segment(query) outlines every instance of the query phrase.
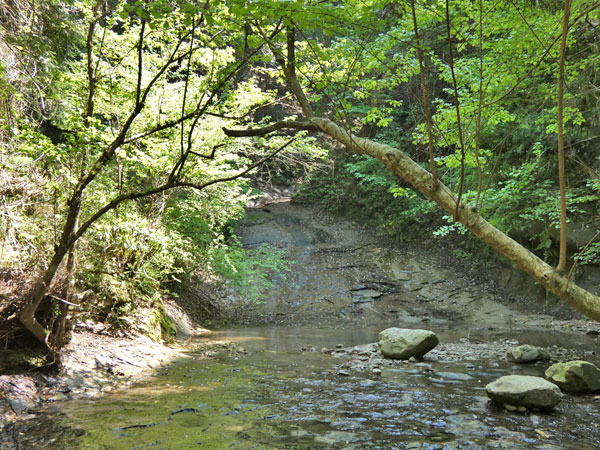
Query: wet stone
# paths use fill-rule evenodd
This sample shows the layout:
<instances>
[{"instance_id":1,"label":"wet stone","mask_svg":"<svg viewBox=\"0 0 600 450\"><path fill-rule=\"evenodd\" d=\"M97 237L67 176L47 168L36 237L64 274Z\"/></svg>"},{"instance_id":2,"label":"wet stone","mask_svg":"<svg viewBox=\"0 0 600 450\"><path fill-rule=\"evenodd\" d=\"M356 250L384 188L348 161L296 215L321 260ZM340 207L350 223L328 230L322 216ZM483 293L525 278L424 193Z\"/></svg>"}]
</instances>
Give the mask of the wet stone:
<instances>
[{"instance_id":1,"label":"wet stone","mask_svg":"<svg viewBox=\"0 0 600 450\"><path fill-rule=\"evenodd\" d=\"M528 363L545 360L549 359L549 353L542 349L542 348L526 344L515 347L508 348L507 354L507 358L511 361L518 363Z\"/></svg>"},{"instance_id":2,"label":"wet stone","mask_svg":"<svg viewBox=\"0 0 600 450\"><path fill-rule=\"evenodd\" d=\"M435 347L440 342L433 331L418 329L389 328L379 333L379 347L381 352L386 358L406 360L412 358L420 358Z\"/></svg>"},{"instance_id":3,"label":"wet stone","mask_svg":"<svg viewBox=\"0 0 600 450\"><path fill-rule=\"evenodd\" d=\"M486 385L486 390L489 398L496 403L513 405L518 407L523 406L530 409L549 410L555 406L561 401L563 396L557 386L540 377L517 375L504 376L493 382Z\"/></svg>"},{"instance_id":4,"label":"wet stone","mask_svg":"<svg viewBox=\"0 0 600 450\"><path fill-rule=\"evenodd\" d=\"M0 403L2 403L6 402L12 411L18 415L27 414L29 410L35 408L38 402L38 389L36 383L32 378L22 375L9 376L9 375L0 376ZM2 411L2 405L0 404L0 414Z\"/></svg>"},{"instance_id":5,"label":"wet stone","mask_svg":"<svg viewBox=\"0 0 600 450\"><path fill-rule=\"evenodd\" d=\"M557 385L562 389L568 392L579 393L590 393L600 390L600 369L593 364L586 361L577 360L563 363L558 363L551 366L546 370L545 374L548 379Z\"/></svg>"},{"instance_id":6,"label":"wet stone","mask_svg":"<svg viewBox=\"0 0 600 450\"><path fill-rule=\"evenodd\" d=\"M341 431L329 431L323 435L316 437L315 440L322 443L330 445L339 445L339 444L352 442L358 440L358 436L354 433Z\"/></svg>"},{"instance_id":7,"label":"wet stone","mask_svg":"<svg viewBox=\"0 0 600 450\"><path fill-rule=\"evenodd\" d=\"M463 373L455 372L439 372L438 371L437 376L443 379L449 380L466 381L472 380L473 378L471 375Z\"/></svg>"}]
</instances>

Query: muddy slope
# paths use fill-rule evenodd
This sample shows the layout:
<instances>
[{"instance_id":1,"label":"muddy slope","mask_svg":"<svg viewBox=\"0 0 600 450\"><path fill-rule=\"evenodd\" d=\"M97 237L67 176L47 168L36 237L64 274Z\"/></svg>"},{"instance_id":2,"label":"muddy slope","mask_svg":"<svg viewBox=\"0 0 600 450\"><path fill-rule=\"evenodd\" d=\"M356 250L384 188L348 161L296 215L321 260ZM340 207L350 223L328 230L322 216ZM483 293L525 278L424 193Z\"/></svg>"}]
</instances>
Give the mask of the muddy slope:
<instances>
[{"instance_id":1,"label":"muddy slope","mask_svg":"<svg viewBox=\"0 0 600 450\"><path fill-rule=\"evenodd\" d=\"M538 300L501 288L496 267L483 267L475 260L459 260L435 246L432 236L424 236L423 243L391 245L358 224L336 217L328 216L320 210L287 202L282 202L248 210L247 217L238 228L238 235L246 248L269 245L285 249L287 257L292 262L290 271L285 278L273 274L274 287L261 305L233 297L229 303L229 315L235 323L246 324L342 325L346 323L365 325L392 323L446 325L474 328L506 328L564 326L567 322L571 328L589 329L585 321L558 322L552 314L552 307L540 304Z\"/></svg>"}]
</instances>

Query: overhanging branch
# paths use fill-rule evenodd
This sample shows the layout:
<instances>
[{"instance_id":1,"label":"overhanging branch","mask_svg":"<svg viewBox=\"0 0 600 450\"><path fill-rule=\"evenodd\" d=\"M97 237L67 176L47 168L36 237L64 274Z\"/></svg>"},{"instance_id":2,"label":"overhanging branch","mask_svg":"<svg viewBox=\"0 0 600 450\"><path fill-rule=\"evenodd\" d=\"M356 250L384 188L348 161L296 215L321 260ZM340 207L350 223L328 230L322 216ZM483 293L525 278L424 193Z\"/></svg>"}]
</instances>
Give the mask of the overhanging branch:
<instances>
[{"instance_id":1,"label":"overhanging branch","mask_svg":"<svg viewBox=\"0 0 600 450\"><path fill-rule=\"evenodd\" d=\"M245 129L233 129L223 128L223 132L230 137L240 137L263 136L272 132L284 129L304 130L311 131L321 131L314 123L303 121L281 121L265 127Z\"/></svg>"},{"instance_id":2,"label":"overhanging branch","mask_svg":"<svg viewBox=\"0 0 600 450\"><path fill-rule=\"evenodd\" d=\"M549 291L558 296L575 309L590 318L600 321L600 298L588 291L568 281L566 277L557 272L550 266L504 233L494 227L473 209L461 202L458 210L457 219L479 239L513 262L521 269L534 278ZM438 189L434 189L432 175L421 167L402 151L381 143L351 135L341 127L330 120L322 118L313 118L312 122L319 126L322 131L357 154L365 154L382 161L389 171L401 177L447 212L451 214L455 212L457 198L451 190L440 182Z\"/></svg>"}]
</instances>

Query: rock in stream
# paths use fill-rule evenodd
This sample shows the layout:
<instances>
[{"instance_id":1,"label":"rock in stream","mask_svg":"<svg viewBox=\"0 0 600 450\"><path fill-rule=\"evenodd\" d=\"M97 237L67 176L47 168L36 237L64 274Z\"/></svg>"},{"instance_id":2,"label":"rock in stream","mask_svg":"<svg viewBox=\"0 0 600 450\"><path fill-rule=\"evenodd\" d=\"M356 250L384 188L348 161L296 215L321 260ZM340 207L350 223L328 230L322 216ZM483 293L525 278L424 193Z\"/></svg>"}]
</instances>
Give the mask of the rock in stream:
<instances>
[{"instance_id":1,"label":"rock in stream","mask_svg":"<svg viewBox=\"0 0 600 450\"><path fill-rule=\"evenodd\" d=\"M510 375L502 377L486 386L487 395L493 401L497 403L518 406L523 406L530 409L545 410L550 410L562 400L563 395L558 387L554 384L540 377L520 375Z\"/></svg>"},{"instance_id":2,"label":"rock in stream","mask_svg":"<svg viewBox=\"0 0 600 450\"><path fill-rule=\"evenodd\" d=\"M533 362L546 360L550 358L549 353L539 347L534 346L527 344L518 346L512 347L507 351L507 357L508 359L517 363L529 363Z\"/></svg>"},{"instance_id":3,"label":"rock in stream","mask_svg":"<svg viewBox=\"0 0 600 450\"><path fill-rule=\"evenodd\" d=\"M419 329L389 328L379 333L379 347L384 357L394 359L406 360L412 357L416 358L420 358L438 345L439 341L436 335L432 331Z\"/></svg>"},{"instance_id":4,"label":"rock in stream","mask_svg":"<svg viewBox=\"0 0 600 450\"><path fill-rule=\"evenodd\" d=\"M600 390L600 369L590 362L579 360L562 363L558 363L551 366L545 372L546 377L556 384L562 389L568 392L579 393L590 393Z\"/></svg>"}]
</instances>

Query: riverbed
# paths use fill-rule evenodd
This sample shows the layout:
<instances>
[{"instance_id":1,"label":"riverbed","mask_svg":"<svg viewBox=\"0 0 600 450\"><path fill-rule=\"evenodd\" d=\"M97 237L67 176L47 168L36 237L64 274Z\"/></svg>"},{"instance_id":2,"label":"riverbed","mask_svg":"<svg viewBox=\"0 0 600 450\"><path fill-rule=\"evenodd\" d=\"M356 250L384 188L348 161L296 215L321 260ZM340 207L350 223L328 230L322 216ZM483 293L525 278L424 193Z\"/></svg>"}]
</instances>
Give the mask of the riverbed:
<instances>
[{"instance_id":1,"label":"riverbed","mask_svg":"<svg viewBox=\"0 0 600 450\"><path fill-rule=\"evenodd\" d=\"M230 293L221 304L229 323L209 337L197 338L183 346L183 356L148 379L120 389L107 388L102 396L54 402L35 419L19 426L19 448L80 449L321 449L473 449L482 448L587 449L600 448L600 395L567 395L552 413L511 412L489 402L484 385L506 374L541 375L552 362L581 358L599 364L597 324L581 321L558 321L547 307L499 288L483 267L467 270L459 259L440 259L430 247L389 245L353 223L324 215L317 210L286 204L276 204L250 212L237 231L246 249L269 244L285 251L291 267L286 275L272 273L273 288L257 303ZM375 345L378 333L389 326L432 329L441 343L420 361L403 362L382 359ZM545 347L552 361L520 366L506 359L506 350L519 343ZM235 343L208 353L193 350L213 341Z\"/></svg>"},{"instance_id":2,"label":"riverbed","mask_svg":"<svg viewBox=\"0 0 600 450\"><path fill-rule=\"evenodd\" d=\"M391 362L376 373L368 367L347 364L365 359L364 345L376 340L377 327L335 330L279 327L233 328L210 338L234 340L238 346L236 351L216 354L210 359L196 359L194 353L159 371L149 380L95 399L79 400L57 404L55 410L44 415L35 432L45 432L56 441L44 443L45 448L67 449L190 449L194 448L219 449L229 448L290 449L294 448L385 449L533 448L540 449L592 449L600 447L600 403L598 397L570 395L551 413L514 413L489 403L484 388L487 383L505 374L543 375L544 365L514 365L502 357L501 351L518 341L498 333L489 340L482 334L461 337L452 330L438 328L437 333L450 351L432 352L419 362ZM569 348L569 334L558 333L554 336L522 331L520 342L543 344L540 339L548 338ZM591 339L569 350L576 353L590 350Z\"/></svg>"}]
</instances>

